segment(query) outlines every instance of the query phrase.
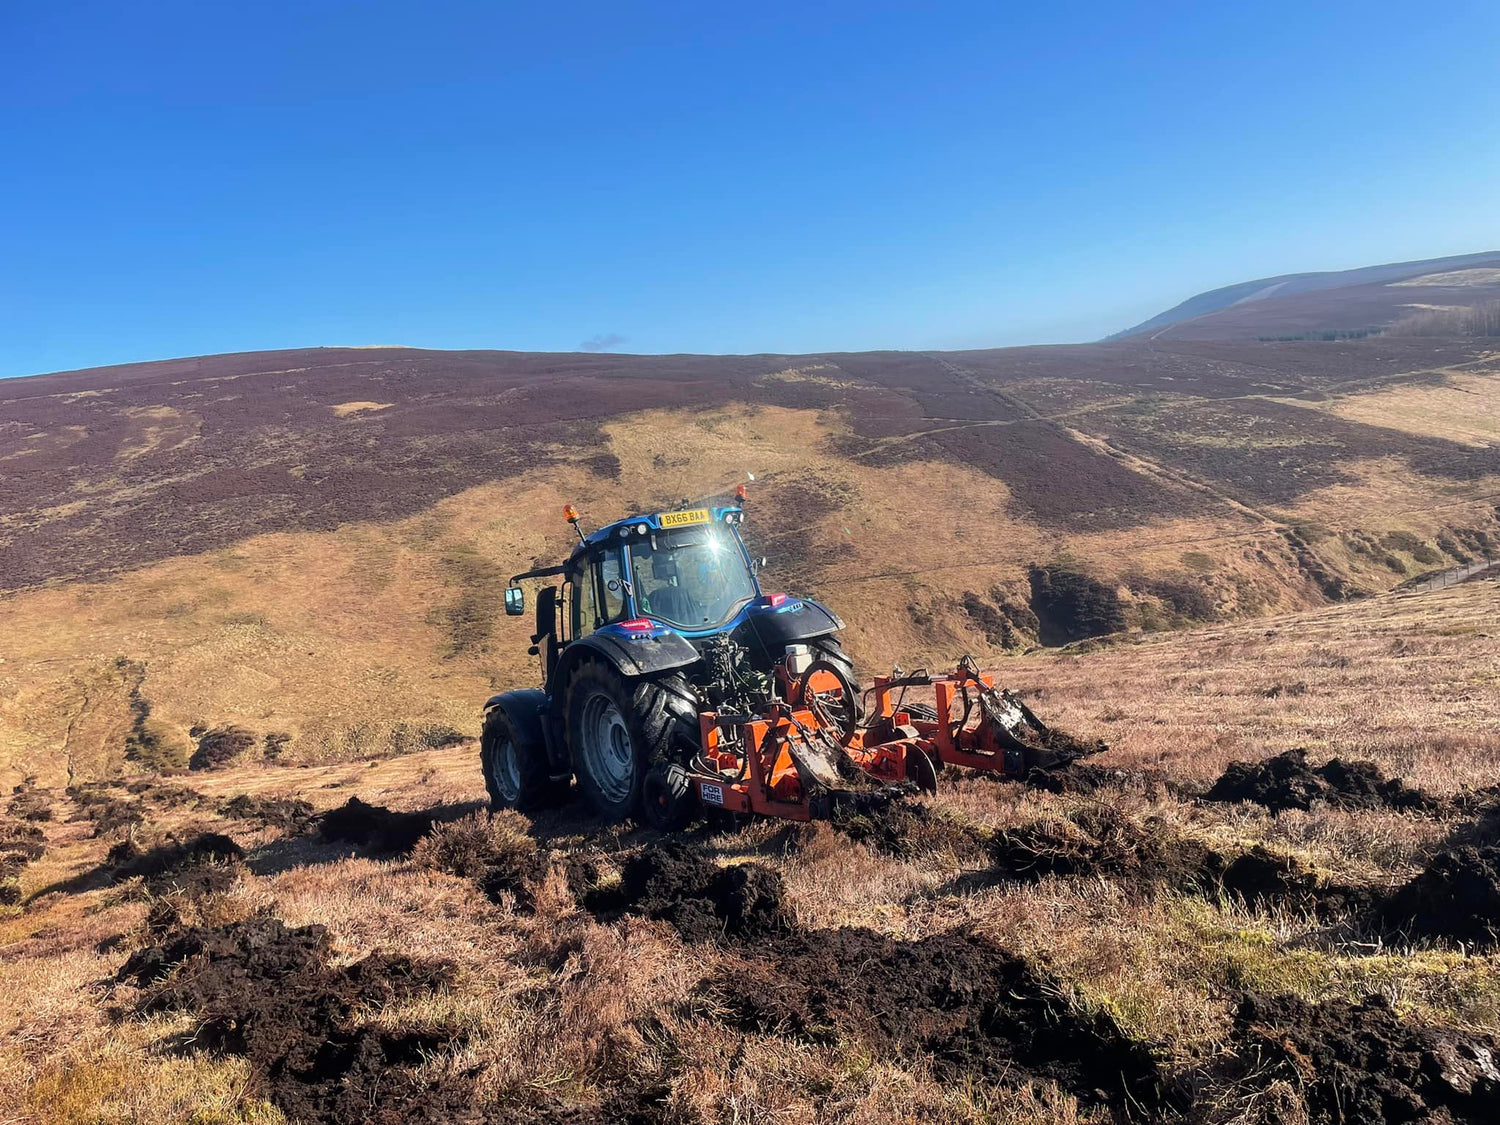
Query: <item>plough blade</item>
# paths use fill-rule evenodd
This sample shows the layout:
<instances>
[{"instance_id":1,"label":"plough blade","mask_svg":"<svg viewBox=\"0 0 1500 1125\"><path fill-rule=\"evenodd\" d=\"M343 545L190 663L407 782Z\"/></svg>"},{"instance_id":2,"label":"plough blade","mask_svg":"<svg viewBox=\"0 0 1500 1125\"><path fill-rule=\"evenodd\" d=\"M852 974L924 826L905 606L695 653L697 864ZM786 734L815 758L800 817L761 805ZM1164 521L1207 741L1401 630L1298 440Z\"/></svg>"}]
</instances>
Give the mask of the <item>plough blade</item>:
<instances>
[{"instance_id":1,"label":"plough blade","mask_svg":"<svg viewBox=\"0 0 1500 1125\"><path fill-rule=\"evenodd\" d=\"M1052 770L1107 748L1103 743L1084 744L1046 726L1014 692L996 687L992 675L980 672L967 656L952 674L933 677L877 677L872 692L875 697L874 715L855 740L869 761L875 752L907 761L906 775L921 783L943 765L956 765L1023 778L1034 769ZM914 705L908 713L897 693L915 687L933 689L937 706Z\"/></svg>"},{"instance_id":2,"label":"plough blade","mask_svg":"<svg viewBox=\"0 0 1500 1125\"><path fill-rule=\"evenodd\" d=\"M733 715L705 712L700 715L703 749L689 775L702 803L733 811L801 820L829 817L833 808L865 803L885 804L916 791L936 792L938 772L945 766L961 766L1023 778L1034 769L1053 769L1106 748L1102 743L1084 745L1045 725L1015 693L995 687L992 676L978 671L967 657L953 673L941 676L879 677L874 682L875 707L864 725L851 728L844 712L832 714L816 692L804 692L797 703L772 702L758 713ZM898 693L912 687L932 689L937 706L915 705L908 711Z\"/></svg>"}]
</instances>

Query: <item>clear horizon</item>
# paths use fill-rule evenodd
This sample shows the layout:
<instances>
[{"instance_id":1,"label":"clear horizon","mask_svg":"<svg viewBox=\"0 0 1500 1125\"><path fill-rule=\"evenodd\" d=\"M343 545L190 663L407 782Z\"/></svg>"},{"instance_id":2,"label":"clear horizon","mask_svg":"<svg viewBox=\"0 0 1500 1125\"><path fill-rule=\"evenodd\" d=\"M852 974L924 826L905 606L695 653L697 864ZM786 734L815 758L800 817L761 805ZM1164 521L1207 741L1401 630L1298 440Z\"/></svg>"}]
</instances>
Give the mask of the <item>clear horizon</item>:
<instances>
[{"instance_id":1,"label":"clear horizon","mask_svg":"<svg viewBox=\"0 0 1500 1125\"><path fill-rule=\"evenodd\" d=\"M133 7L70 0L0 12L0 110L9 174L0 178L0 377L205 354L320 346L735 354L992 347L1092 341L1156 315L1197 293L1261 277L1465 254L1500 246L1500 147L1493 142L1500 88L1482 80L1500 43L1500 7L1467 1L1420 14L1396 3L1267 4L1234 12L1175 2L1129 12L1098 2L1017 14L981 4L772 6L724 13L681 4L577 5L545 12L469 0L428 5L266 2L250 11L164 0Z\"/></svg>"}]
</instances>

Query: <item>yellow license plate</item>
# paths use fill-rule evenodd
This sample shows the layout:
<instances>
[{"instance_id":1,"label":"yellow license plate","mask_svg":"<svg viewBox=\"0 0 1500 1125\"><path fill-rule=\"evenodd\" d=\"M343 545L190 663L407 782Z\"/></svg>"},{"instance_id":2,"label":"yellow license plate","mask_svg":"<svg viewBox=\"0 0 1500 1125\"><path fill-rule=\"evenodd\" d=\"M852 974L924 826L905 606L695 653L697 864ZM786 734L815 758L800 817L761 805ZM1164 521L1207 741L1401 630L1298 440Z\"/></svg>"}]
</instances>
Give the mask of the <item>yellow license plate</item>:
<instances>
[{"instance_id":1,"label":"yellow license plate","mask_svg":"<svg viewBox=\"0 0 1500 1125\"><path fill-rule=\"evenodd\" d=\"M710 512L706 509L694 509L660 514L659 519L660 525L664 528L671 528L710 522Z\"/></svg>"}]
</instances>

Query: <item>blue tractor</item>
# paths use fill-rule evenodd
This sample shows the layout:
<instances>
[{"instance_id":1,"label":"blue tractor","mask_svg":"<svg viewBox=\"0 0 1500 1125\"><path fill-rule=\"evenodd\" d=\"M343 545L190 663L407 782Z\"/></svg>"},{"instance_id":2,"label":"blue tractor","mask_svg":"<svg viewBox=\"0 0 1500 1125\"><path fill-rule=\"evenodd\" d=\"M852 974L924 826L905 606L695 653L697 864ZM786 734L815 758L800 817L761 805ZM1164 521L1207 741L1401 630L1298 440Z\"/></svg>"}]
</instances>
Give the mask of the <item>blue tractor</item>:
<instances>
[{"instance_id":1,"label":"blue tractor","mask_svg":"<svg viewBox=\"0 0 1500 1125\"><path fill-rule=\"evenodd\" d=\"M735 503L631 516L584 535L571 504L564 511L580 540L565 563L515 575L504 594L507 615L525 613L524 581L555 578L536 592L531 653L540 659L543 687L495 694L485 705L480 757L493 808L538 809L563 800L573 777L592 810L606 823L635 818L665 831L685 826L698 806L687 773L700 748L700 712L731 712L779 673L801 676L801 682L837 685L825 701L851 729L858 718L859 700L852 668L837 639L844 622L817 601L761 590L758 569L739 534L745 510Z\"/></svg>"}]
</instances>

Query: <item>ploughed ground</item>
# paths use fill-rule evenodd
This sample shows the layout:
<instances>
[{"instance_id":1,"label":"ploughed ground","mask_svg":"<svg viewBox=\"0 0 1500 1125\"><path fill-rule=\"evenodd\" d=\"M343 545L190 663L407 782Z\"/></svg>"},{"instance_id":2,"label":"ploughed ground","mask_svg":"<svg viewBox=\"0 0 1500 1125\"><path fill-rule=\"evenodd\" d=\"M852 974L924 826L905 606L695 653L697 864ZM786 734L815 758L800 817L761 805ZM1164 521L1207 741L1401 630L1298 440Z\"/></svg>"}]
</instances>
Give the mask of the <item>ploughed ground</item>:
<instances>
[{"instance_id":1,"label":"ploughed ground","mask_svg":"<svg viewBox=\"0 0 1500 1125\"><path fill-rule=\"evenodd\" d=\"M628 1122L814 1121L1487 1122L1500 1104L1500 789L1467 783L1495 761L1493 744L1455 742L1449 784L1428 769L1403 775L1394 756L1290 742L1270 718L1263 747L1240 746L1206 774L1117 749L1017 782L959 772L944 776L938 793L813 824L702 822L670 839L635 827L600 828L576 802L535 816L487 812L473 744L328 766L247 765L62 788L20 785L0 818L5 1116L29 1120ZM1095 735L1076 702L1056 693L1035 706L1081 736ZM1159 725L1145 714L1124 722L1127 747ZM1487 675L1485 662L1451 674Z\"/></svg>"}]
</instances>

